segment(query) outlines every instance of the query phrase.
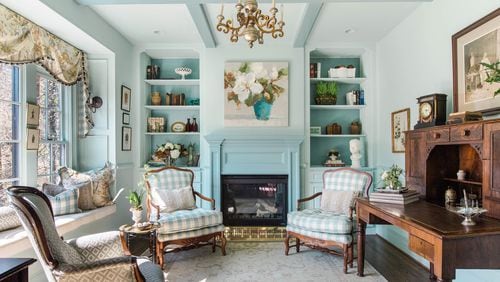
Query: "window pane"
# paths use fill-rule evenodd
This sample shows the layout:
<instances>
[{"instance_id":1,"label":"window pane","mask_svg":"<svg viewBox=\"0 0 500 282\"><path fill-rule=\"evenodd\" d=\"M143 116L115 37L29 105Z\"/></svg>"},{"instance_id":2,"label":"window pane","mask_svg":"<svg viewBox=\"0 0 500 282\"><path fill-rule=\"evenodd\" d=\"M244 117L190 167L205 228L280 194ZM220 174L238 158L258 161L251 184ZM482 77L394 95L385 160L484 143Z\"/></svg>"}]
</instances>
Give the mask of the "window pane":
<instances>
[{"instance_id":1,"label":"window pane","mask_svg":"<svg viewBox=\"0 0 500 282\"><path fill-rule=\"evenodd\" d=\"M57 171L60 167L65 165L65 144L53 144L51 145L52 151L51 149L52 161L52 172L50 173L56 173Z\"/></svg>"},{"instance_id":2,"label":"window pane","mask_svg":"<svg viewBox=\"0 0 500 282\"><path fill-rule=\"evenodd\" d=\"M41 108L40 111L39 121L40 137L42 139L47 140L46 123L46 119L47 111L45 108Z\"/></svg>"},{"instance_id":3,"label":"window pane","mask_svg":"<svg viewBox=\"0 0 500 282\"><path fill-rule=\"evenodd\" d=\"M47 120L48 124L47 131L47 137L46 135L47 140L61 140L61 113L57 111L51 110L49 110L48 113Z\"/></svg>"},{"instance_id":4,"label":"window pane","mask_svg":"<svg viewBox=\"0 0 500 282\"><path fill-rule=\"evenodd\" d=\"M14 143L0 143L0 179L18 178L17 157L18 144Z\"/></svg>"},{"instance_id":5,"label":"window pane","mask_svg":"<svg viewBox=\"0 0 500 282\"><path fill-rule=\"evenodd\" d=\"M37 104L41 106L42 107L46 107L46 101L45 101L47 89L46 85L48 80L41 76L38 76L37 83L37 87L38 91L37 96Z\"/></svg>"},{"instance_id":6,"label":"window pane","mask_svg":"<svg viewBox=\"0 0 500 282\"><path fill-rule=\"evenodd\" d=\"M17 132L18 130L17 126L18 122L19 110L19 105L15 105L8 102L4 102L0 101L0 120L1 124L0 129L0 140L4 141L7 140L17 140L18 136Z\"/></svg>"},{"instance_id":7,"label":"window pane","mask_svg":"<svg viewBox=\"0 0 500 282\"><path fill-rule=\"evenodd\" d=\"M61 84L54 80L48 80L47 95L48 96L47 107L55 107L59 108L61 104L61 95L60 90Z\"/></svg>"},{"instance_id":8,"label":"window pane","mask_svg":"<svg viewBox=\"0 0 500 282\"><path fill-rule=\"evenodd\" d=\"M38 175L50 174L50 153L49 149L51 144L41 143L38 150Z\"/></svg>"},{"instance_id":9,"label":"window pane","mask_svg":"<svg viewBox=\"0 0 500 282\"><path fill-rule=\"evenodd\" d=\"M14 89L13 76L16 71L15 71L17 68L11 65L5 64L0 64L0 100L14 101L18 101L18 98L17 91L13 91Z\"/></svg>"},{"instance_id":10,"label":"window pane","mask_svg":"<svg viewBox=\"0 0 500 282\"><path fill-rule=\"evenodd\" d=\"M16 181L9 182L11 181L7 182L0 183L0 206L7 206L8 204L8 200L7 196L6 189L14 185L18 185L18 182Z\"/></svg>"}]
</instances>

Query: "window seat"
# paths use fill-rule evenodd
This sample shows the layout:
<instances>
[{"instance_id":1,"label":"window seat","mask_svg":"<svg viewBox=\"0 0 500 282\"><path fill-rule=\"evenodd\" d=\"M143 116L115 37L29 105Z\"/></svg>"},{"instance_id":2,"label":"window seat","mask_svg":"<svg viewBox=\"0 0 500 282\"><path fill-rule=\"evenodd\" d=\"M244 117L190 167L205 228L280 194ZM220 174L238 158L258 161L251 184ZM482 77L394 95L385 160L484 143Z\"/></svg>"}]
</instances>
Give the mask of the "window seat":
<instances>
[{"instance_id":1,"label":"window seat","mask_svg":"<svg viewBox=\"0 0 500 282\"><path fill-rule=\"evenodd\" d=\"M98 220L115 213L116 211L116 204L80 213L57 216L55 218L56 226L60 235L70 232L77 229L82 225ZM6 230L0 232L0 253L2 257L8 257L29 249L32 248L31 244L23 227L21 226L14 229Z\"/></svg>"}]
</instances>

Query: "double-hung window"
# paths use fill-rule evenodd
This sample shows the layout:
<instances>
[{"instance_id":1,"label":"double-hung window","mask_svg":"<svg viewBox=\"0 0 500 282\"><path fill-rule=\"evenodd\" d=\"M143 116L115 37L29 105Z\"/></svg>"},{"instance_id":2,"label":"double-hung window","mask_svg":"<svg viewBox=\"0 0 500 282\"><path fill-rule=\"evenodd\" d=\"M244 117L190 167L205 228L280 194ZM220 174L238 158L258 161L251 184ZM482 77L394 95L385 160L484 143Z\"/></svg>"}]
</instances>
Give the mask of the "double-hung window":
<instances>
[{"instance_id":1,"label":"double-hung window","mask_svg":"<svg viewBox=\"0 0 500 282\"><path fill-rule=\"evenodd\" d=\"M40 122L39 126L40 132L40 145L38 151L38 177L37 182L39 186L45 183L55 183L57 180L57 171L61 166L65 166L67 161L67 154L68 148L65 119L65 98L64 91L67 88L45 73L39 72L37 76L37 102L40 107Z\"/></svg>"},{"instance_id":2,"label":"double-hung window","mask_svg":"<svg viewBox=\"0 0 500 282\"><path fill-rule=\"evenodd\" d=\"M20 105L19 82L19 68L15 66L0 63L0 207L7 204L6 188L19 183L20 149Z\"/></svg>"}]
</instances>

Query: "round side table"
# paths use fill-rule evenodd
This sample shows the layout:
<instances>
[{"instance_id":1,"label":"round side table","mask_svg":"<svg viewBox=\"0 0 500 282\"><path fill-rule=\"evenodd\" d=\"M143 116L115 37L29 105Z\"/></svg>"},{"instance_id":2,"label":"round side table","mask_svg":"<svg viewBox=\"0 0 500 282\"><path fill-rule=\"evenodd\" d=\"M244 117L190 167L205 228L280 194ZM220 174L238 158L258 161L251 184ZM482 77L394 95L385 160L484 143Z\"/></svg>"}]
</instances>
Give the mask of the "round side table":
<instances>
[{"instance_id":1,"label":"round side table","mask_svg":"<svg viewBox=\"0 0 500 282\"><path fill-rule=\"evenodd\" d=\"M140 238L149 240L149 248L151 255L151 259L153 263L158 264L159 262L156 256L157 232L158 227L159 229L159 224L154 224L150 227L146 229L142 230L130 224L126 224L119 227L120 234L124 240L128 249L130 249L130 238Z\"/></svg>"}]
</instances>

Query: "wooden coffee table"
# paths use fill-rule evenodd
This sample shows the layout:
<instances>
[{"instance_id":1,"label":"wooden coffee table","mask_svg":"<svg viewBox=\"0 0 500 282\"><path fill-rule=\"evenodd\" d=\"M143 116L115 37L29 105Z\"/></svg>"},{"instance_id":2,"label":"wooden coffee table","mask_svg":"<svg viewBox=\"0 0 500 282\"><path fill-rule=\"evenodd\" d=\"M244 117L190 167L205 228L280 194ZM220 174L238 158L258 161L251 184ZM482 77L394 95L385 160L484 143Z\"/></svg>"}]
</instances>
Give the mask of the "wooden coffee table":
<instances>
[{"instance_id":1,"label":"wooden coffee table","mask_svg":"<svg viewBox=\"0 0 500 282\"><path fill-rule=\"evenodd\" d=\"M138 238L147 239L149 242L149 248L151 255L151 259L153 263L158 264L159 260L156 255L157 233L157 229L159 228L159 224L156 224L151 227L147 229L142 230L130 224L126 224L119 227L120 234L123 242L126 246L128 252L130 255L130 239L134 238Z\"/></svg>"}]
</instances>

